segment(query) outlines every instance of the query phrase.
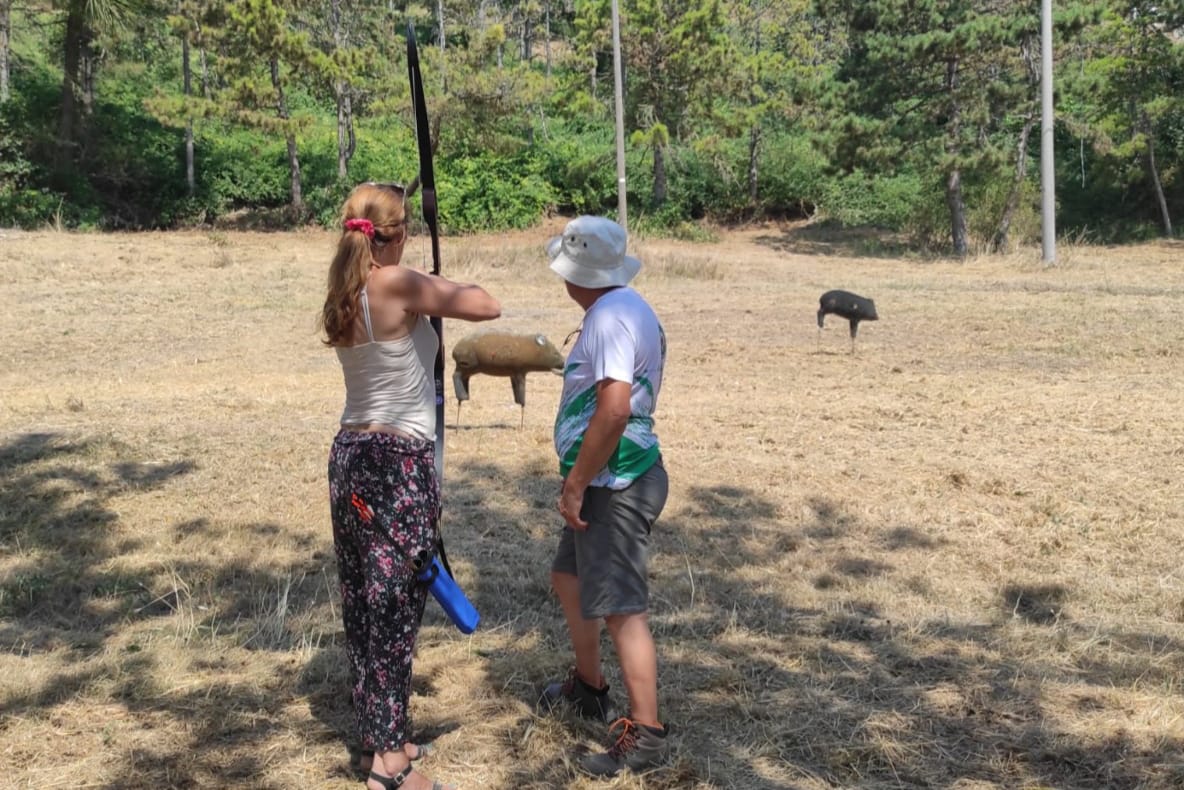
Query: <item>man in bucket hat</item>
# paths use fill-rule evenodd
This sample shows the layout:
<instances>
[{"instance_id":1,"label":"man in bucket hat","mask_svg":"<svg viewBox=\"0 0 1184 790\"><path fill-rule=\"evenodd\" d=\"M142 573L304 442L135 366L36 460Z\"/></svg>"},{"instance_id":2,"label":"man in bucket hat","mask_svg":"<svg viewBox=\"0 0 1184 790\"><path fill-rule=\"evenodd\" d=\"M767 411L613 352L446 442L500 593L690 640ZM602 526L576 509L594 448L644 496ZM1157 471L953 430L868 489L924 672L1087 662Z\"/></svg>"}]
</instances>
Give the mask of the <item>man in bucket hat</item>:
<instances>
[{"instance_id":1,"label":"man in bucket hat","mask_svg":"<svg viewBox=\"0 0 1184 790\"><path fill-rule=\"evenodd\" d=\"M541 699L547 708L568 704L584 717L611 720L608 686L601 671L600 638L602 620L613 639L629 701L629 714L613 720L609 732L616 739L607 752L583 757L580 768L595 776L614 776L625 767L638 772L666 762L670 753L666 729L657 716L657 655L648 622L647 560L650 530L666 503L668 483L652 418L661 384L666 352L666 339L656 314L638 292L626 286L640 270L641 262L626 254L626 233L620 225L605 218L584 215L569 222L563 234L549 243L550 268L564 278L567 293L585 312L579 336L565 364L563 389L555 426L555 440L563 483L558 509L566 522L552 566L551 579L566 618L576 660L566 679L546 686Z\"/></svg>"}]
</instances>

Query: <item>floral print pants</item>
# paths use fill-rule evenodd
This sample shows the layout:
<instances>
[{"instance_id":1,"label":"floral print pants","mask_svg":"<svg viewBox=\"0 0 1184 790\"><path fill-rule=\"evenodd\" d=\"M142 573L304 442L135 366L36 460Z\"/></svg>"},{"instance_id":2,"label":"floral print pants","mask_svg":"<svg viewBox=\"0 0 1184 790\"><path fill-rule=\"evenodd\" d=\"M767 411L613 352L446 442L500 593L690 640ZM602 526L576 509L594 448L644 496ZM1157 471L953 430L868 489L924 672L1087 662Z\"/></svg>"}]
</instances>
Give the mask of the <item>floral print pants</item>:
<instances>
[{"instance_id":1,"label":"floral print pants","mask_svg":"<svg viewBox=\"0 0 1184 790\"><path fill-rule=\"evenodd\" d=\"M386 751L400 749L410 735L409 701L413 652L428 592L426 585L417 581L411 558L430 555L437 543L440 502L432 442L379 433L342 431L334 438L328 465L330 504L355 715L362 748Z\"/></svg>"}]
</instances>

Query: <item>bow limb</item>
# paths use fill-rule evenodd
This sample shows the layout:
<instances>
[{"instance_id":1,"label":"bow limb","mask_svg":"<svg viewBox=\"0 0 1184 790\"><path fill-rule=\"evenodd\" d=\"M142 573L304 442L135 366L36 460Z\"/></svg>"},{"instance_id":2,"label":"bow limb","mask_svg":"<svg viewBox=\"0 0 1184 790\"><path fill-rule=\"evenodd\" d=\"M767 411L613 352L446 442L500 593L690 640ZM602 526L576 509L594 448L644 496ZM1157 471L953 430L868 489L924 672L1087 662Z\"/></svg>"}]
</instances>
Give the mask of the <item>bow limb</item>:
<instances>
[{"instance_id":1,"label":"bow limb","mask_svg":"<svg viewBox=\"0 0 1184 790\"><path fill-rule=\"evenodd\" d=\"M430 126L427 112L415 33L413 24L409 22L407 28L407 46L410 89L414 112L419 159L419 172L417 177L421 194L422 215L430 233L432 253L432 274L439 275L441 270L439 249L438 210L432 153ZM430 322L438 337L438 349L434 369L434 377L436 401L436 437L435 458L438 480L443 481L444 420L444 345L442 319L438 316L431 316Z\"/></svg>"}]
</instances>

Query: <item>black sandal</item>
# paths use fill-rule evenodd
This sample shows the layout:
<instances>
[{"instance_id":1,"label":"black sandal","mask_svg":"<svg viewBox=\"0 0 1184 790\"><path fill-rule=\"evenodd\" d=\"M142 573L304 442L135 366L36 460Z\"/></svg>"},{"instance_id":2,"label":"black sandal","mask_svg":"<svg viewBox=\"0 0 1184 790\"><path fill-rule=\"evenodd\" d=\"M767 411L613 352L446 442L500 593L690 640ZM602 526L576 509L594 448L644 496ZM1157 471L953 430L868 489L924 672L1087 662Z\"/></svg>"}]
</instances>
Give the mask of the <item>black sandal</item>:
<instances>
[{"instance_id":1,"label":"black sandal","mask_svg":"<svg viewBox=\"0 0 1184 790\"><path fill-rule=\"evenodd\" d=\"M357 773L362 773L370 769L363 768L363 763L368 759L373 762L375 752L371 749L359 749L356 760L351 760L351 769ZM420 744L414 744L416 748L416 756L407 758L412 762L418 761L431 755L434 751L436 746L431 742Z\"/></svg>"},{"instance_id":2,"label":"black sandal","mask_svg":"<svg viewBox=\"0 0 1184 790\"><path fill-rule=\"evenodd\" d=\"M409 763L408 766L399 773L393 777L384 776L371 771L368 778L377 782L386 790L393 790L401 786L412 771L412 767ZM434 786L432 790L437 790Z\"/></svg>"},{"instance_id":3,"label":"black sandal","mask_svg":"<svg viewBox=\"0 0 1184 790\"><path fill-rule=\"evenodd\" d=\"M378 774L372 771L369 775L369 779L376 781L386 790L394 790L402 785L413 770L413 766L410 764L399 773L393 777L389 777ZM445 790L446 785L442 784L438 781L433 780L432 786L431 790Z\"/></svg>"}]
</instances>

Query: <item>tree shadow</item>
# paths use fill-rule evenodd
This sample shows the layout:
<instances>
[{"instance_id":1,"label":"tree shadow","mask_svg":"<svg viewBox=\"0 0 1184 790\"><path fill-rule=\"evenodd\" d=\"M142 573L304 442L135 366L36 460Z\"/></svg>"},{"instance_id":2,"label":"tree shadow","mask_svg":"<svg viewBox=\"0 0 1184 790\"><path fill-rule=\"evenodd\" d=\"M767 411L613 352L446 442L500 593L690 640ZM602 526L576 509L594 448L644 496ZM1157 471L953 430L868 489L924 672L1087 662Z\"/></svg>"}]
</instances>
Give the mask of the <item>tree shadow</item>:
<instances>
[{"instance_id":1,"label":"tree shadow","mask_svg":"<svg viewBox=\"0 0 1184 790\"><path fill-rule=\"evenodd\" d=\"M675 788L707 782L713 786L783 790L806 783L850 787L948 786L979 781L1012 786L1043 784L1060 787L1168 787L1183 776L1184 740L1168 738L1153 750L1122 733L1090 746L1047 714L1043 677L1103 689L1137 671L1150 683L1168 683L1184 666L1155 656L1184 656L1184 643L1139 633L1109 633L1114 660L1098 652L1074 669L1012 649L1008 634L1016 618L1024 628L1070 628L1073 638L1098 638L1099 628L1069 622L1064 613L1071 593L1059 588L1014 583L999 592L1005 616L989 624L914 623L905 628L888 621L875 601L860 597L865 585L901 575L881 552L923 551L945 543L913 525L885 525L869 545L870 556L851 555L845 537L868 529L839 502L815 496L804 501L812 517L796 528L785 525L776 504L742 485L695 485L680 508L666 512L655 527L651 579L651 621L660 653L661 704L681 748L672 766L647 775L646 787ZM516 475L497 463L468 464L450 484L466 493L451 528L476 569L469 592L483 614L485 628L508 631L505 648L483 654L488 687L519 703L521 727L567 727L574 754L599 738L598 728L564 715L556 725L533 710L541 683L570 662L566 630L546 578L559 523L552 511L556 482L551 471ZM826 606L795 606L776 576L806 546L820 554L831 575L848 579L827 592ZM561 787L573 782L572 755L519 758L505 787ZM606 675L620 689L610 645L605 644ZM540 534L539 523L555 525L555 534ZM506 490L520 507L507 507Z\"/></svg>"},{"instance_id":2,"label":"tree shadow","mask_svg":"<svg viewBox=\"0 0 1184 790\"><path fill-rule=\"evenodd\" d=\"M23 690L5 693L4 712L10 721L51 717L54 709L93 695L96 688L149 728L162 719L182 733L188 748L177 751L174 738L159 748L137 745L118 751L109 787L224 786L252 783L267 786L263 746L289 728L289 708L301 692L302 673L282 673L263 679L242 672L242 656L201 649L176 653L177 666L164 666L156 653L143 650L141 638L185 644L230 644L246 650L333 655L338 626L331 616L333 590L324 577L332 562L307 534L265 521L220 526L203 517L182 519L161 531L175 538L221 539L228 530L265 542L280 540L306 552L298 560L284 563L248 554L230 563L200 552L169 556L166 569L118 562L121 554L139 549L139 540L116 537L119 516L112 498L129 491L153 491L199 468L191 459L164 464L129 461L128 448L114 441L52 433L28 433L0 442L0 545L5 563L0 581L0 639L30 656L56 653L56 659ZM161 678L183 673L185 682L163 686ZM313 661L304 674L324 666ZM310 741L326 734L313 732Z\"/></svg>"},{"instance_id":3,"label":"tree shadow","mask_svg":"<svg viewBox=\"0 0 1184 790\"><path fill-rule=\"evenodd\" d=\"M1035 585L1031 586L1009 585L1002 592L1004 610L1035 624L1048 625L1057 622L1061 617L1069 591L1061 585Z\"/></svg>"},{"instance_id":4,"label":"tree shadow","mask_svg":"<svg viewBox=\"0 0 1184 790\"><path fill-rule=\"evenodd\" d=\"M806 499L805 504L813 515L813 522L805 531L806 536L815 540L831 540L843 537L856 522L855 517L845 511L839 503L825 497L813 496Z\"/></svg>"},{"instance_id":5,"label":"tree shadow","mask_svg":"<svg viewBox=\"0 0 1184 790\"><path fill-rule=\"evenodd\" d=\"M344 645L344 632L334 634L332 643L320 647L304 665L299 674L296 690L308 699L311 715L331 733L331 740L340 744L352 763L356 762L360 754L347 661ZM430 726L420 726L413 721L410 739L418 743L431 742L458 728L461 722L446 717L435 720ZM413 674L411 692L413 696L430 697L436 692L440 682L439 672L417 668Z\"/></svg>"},{"instance_id":6,"label":"tree shadow","mask_svg":"<svg viewBox=\"0 0 1184 790\"><path fill-rule=\"evenodd\" d=\"M136 540L113 541L111 533L118 516L108 503L112 497L129 489L150 490L197 469L195 462L187 460L164 464L132 462L118 458L123 448L109 442L71 437L60 433L29 433L12 437L0 446L0 543L10 559L4 581L0 585L0 637L36 650L60 645L101 643L119 622L169 614L168 604L137 574L110 568L109 560L137 546Z\"/></svg>"},{"instance_id":7,"label":"tree shadow","mask_svg":"<svg viewBox=\"0 0 1184 790\"><path fill-rule=\"evenodd\" d=\"M911 259L939 259L939 255L919 249L900 233L876 227L845 227L839 222L823 221L806 224L798 224L779 228L777 232L759 235L752 240L757 244L780 252L808 256L876 258L896 260L907 257Z\"/></svg>"},{"instance_id":8,"label":"tree shadow","mask_svg":"<svg viewBox=\"0 0 1184 790\"><path fill-rule=\"evenodd\" d=\"M1151 747L1122 730L1087 739L1067 726L1049 695L1069 686L1082 715L1106 715L1116 686L1173 685L1184 673L1184 640L1093 623L1072 615L1072 589L1014 579L999 590L997 618L985 623L916 620L894 624L885 613L877 585L907 584L903 555L943 544L917 525L892 523L873 530L839 499L803 496L800 520L789 523L778 504L744 485L691 485L655 526L651 564L651 621L660 654L660 707L672 725L677 757L643 781L650 788L709 786L785 790L796 787L950 787L978 782L1007 786L1168 788L1184 782L1184 741L1166 734ZM302 533L289 536L301 550L291 562L220 561L196 554L173 563L178 585L146 585L137 573L104 571L127 543L112 539L112 495L131 486L152 489L196 468L195 464L140 465L118 457L121 448L49 434L26 434L0 445L0 541L9 554L9 573L4 577L0 637L33 651L67 649L66 668L6 699L5 714L18 717L64 705L100 683L131 713L178 728L188 749L137 744L120 752L110 787L268 785L267 745L289 733L292 701L306 702L316 724L299 736L309 744L350 746L354 731L331 555ZM513 732L545 731L549 748L516 752L502 788L550 788L576 785L572 755L603 741L603 727L535 712L538 689L570 663L567 631L547 575L561 524L553 509L558 483L550 464L505 460L464 464L446 484L445 529L458 579L483 616L481 647L475 653L487 695ZM102 652L117 629L168 615L188 640L215 633L238 647L283 656L291 670L247 677L238 672L242 653L182 652L178 671L201 681L165 688L158 656L125 647L102 663L83 663ZM444 691L445 667L417 667L412 694L428 698ZM216 540L224 526L196 517L179 519L168 531ZM288 539L281 524L259 520L231 526L264 542ZM425 623L431 638L459 638L431 601ZM464 725L446 714L414 735L429 740ZM605 670L619 693L621 683L607 639ZM823 569L814 579L797 578L805 567ZM344 760L330 778L350 778ZM1063 649L1030 649L1034 642Z\"/></svg>"}]
</instances>

